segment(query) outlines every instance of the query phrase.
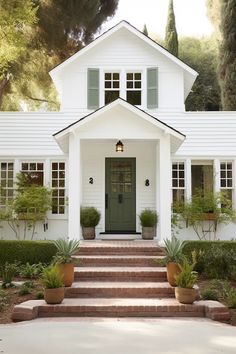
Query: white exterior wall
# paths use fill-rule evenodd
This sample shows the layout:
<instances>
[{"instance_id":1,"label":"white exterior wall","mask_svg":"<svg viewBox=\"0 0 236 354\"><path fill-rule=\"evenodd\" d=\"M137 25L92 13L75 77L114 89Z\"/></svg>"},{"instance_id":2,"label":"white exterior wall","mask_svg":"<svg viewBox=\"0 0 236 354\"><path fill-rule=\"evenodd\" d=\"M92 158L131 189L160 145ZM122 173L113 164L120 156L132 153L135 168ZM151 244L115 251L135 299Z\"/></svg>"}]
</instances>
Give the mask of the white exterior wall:
<instances>
[{"instance_id":1,"label":"white exterior wall","mask_svg":"<svg viewBox=\"0 0 236 354\"><path fill-rule=\"evenodd\" d=\"M104 106L104 95L103 84L105 71L116 71L120 72L120 82L124 87L126 80L125 75L127 71L142 71L143 91L142 100L143 104L141 108L147 110L146 103L146 69L149 67L158 67L159 75L158 112L163 111L184 111L184 75L183 70L156 50L145 43L138 37L124 29L121 29L111 37L100 43L99 47L94 47L85 55L79 58L64 70L60 79L62 88L61 99L61 111L80 111L86 114L87 110L87 68L100 68L100 106ZM126 99L125 95L121 93L121 97Z\"/></svg>"},{"instance_id":2,"label":"white exterior wall","mask_svg":"<svg viewBox=\"0 0 236 354\"><path fill-rule=\"evenodd\" d=\"M82 178L82 188L83 192L82 201L82 206L94 206L101 212L102 216L100 223L97 228L97 233L105 231L105 221L104 217L105 213L105 157L111 158L128 157L136 158L136 212L137 216L136 221L136 230L140 232L140 228L138 216L143 208L147 208L156 209L156 202L155 198L156 194L156 178L155 176L156 142L141 141L137 142L129 141L124 143L124 151L121 155L115 152L115 141L109 142L87 142L82 142L82 163L83 167ZM94 184L89 184L89 179L91 176L94 180ZM145 181L147 178L150 182L150 186L145 186Z\"/></svg>"}]
</instances>

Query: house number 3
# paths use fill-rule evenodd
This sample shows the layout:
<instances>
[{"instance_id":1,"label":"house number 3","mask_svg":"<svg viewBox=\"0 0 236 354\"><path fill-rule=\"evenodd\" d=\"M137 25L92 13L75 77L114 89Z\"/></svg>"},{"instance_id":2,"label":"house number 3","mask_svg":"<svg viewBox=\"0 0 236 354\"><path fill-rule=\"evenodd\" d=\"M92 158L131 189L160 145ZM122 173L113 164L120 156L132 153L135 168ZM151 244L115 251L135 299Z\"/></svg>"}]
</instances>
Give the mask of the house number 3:
<instances>
[{"instance_id":1,"label":"house number 3","mask_svg":"<svg viewBox=\"0 0 236 354\"><path fill-rule=\"evenodd\" d=\"M94 182L93 178L91 176L89 179L89 184L93 184Z\"/></svg>"}]
</instances>

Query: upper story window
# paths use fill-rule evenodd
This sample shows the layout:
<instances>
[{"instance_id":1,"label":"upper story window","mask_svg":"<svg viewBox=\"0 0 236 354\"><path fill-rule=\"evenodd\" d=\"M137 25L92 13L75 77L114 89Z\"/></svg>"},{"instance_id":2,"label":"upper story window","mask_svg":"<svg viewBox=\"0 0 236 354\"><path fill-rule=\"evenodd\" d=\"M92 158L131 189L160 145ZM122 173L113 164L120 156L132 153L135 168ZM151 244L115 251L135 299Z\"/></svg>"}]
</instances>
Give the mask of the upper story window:
<instances>
[{"instance_id":1,"label":"upper story window","mask_svg":"<svg viewBox=\"0 0 236 354\"><path fill-rule=\"evenodd\" d=\"M120 73L116 72L111 72L113 73L105 73L104 83L105 91L105 104L111 103L113 101L120 97Z\"/></svg>"},{"instance_id":2,"label":"upper story window","mask_svg":"<svg viewBox=\"0 0 236 354\"><path fill-rule=\"evenodd\" d=\"M21 171L27 178L29 182L29 184L40 186L43 186L44 184L44 164L40 162L23 162L21 167Z\"/></svg>"},{"instance_id":3,"label":"upper story window","mask_svg":"<svg viewBox=\"0 0 236 354\"><path fill-rule=\"evenodd\" d=\"M126 73L126 100L131 104L140 106L142 103L142 74L139 72L130 72Z\"/></svg>"}]
</instances>

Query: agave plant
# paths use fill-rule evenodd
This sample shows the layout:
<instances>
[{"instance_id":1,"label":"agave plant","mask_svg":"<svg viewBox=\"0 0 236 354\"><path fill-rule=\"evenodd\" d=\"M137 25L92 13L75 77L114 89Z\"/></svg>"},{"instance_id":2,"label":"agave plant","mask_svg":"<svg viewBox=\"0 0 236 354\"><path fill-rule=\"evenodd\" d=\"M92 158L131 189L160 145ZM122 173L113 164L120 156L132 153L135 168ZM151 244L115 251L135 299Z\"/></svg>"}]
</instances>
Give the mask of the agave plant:
<instances>
[{"instance_id":1,"label":"agave plant","mask_svg":"<svg viewBox=\"0 0 236 354\"><path fill-rule=\"evenodd\" d=\"M182 259L183 261L183 248L185 244L185 242L176 238L177 237L172 237L172 239L164 239L166 258L165 256L165 261L166 263L173 262L177 263L181 262Z\"/></svg>"},{"instance_id":2,"label":"agave plant","mask_svg":"<svg viewBox=\"0 0 236 354\"><path fill-rule=\"evenodd\" d=\"M57 264L66 263L72 263L73 261L72 255L73 255L78 251L79 247L79 241L75 239L69 240L63 239L59 239L54 241L53 242L57 248L57 252L54 258L54 263L59 263Z\"/></svg>"}]
</instances>

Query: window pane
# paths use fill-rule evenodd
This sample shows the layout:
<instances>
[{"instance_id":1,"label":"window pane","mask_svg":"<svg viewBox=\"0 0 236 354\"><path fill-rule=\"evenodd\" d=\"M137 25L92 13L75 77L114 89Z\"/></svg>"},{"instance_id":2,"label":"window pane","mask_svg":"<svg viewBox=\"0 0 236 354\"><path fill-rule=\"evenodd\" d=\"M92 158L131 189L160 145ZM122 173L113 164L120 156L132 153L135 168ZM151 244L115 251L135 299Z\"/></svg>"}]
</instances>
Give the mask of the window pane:
<instances>
[{"instance_id":1,"label":"window pane","mask_svg":"<svg viewBox=\"0 0 236 354\"><path fill-rule=\"evenodd\" d=\"M141 105L141 91L127 91L127 102L128 102L133 105Z\"/></svg>"},{"instance_id":2,"label":"window pane","mask_svg":"<svg viewBox=\"0 0 236 354\"><path fill-rule=\"evenodd\" d=\"M132 89L133 87L133 82L132 81L128 81L127 84L127 89Z\"/></svg>"},{"instance_id":3,"label":"window pane","mask_svg":"<svg viewBox=\"0 0 236 354\"><path fill-rule=\"evenodd\" d=\"M113 84L113 88L119 88L119 81L114 81Z\"/></svg>"},{"instance_id":4,"label":"window pane","mask_svg":"<svg viewBox=\"0 0 236 354\"><path fill-rule=\"evenodd\" d=\"M127 73L126 78L127 76L127 80L133 80L133 73Z\"/></svg>"},{"instance_id":5,"label":"window pane","mask_svg":"<svg viewBox=\"0 0 236 354\"><path fill-rule=\"evenodd\" d=\"M119 73L113 73L113 80L119 80Z\"/></svg>"},{"instance_id":6,"label":"window pane","mask_svg":"<svg viewBox=\"0 0 236 354\"><path fill-rule=\"evenodd\" d=\"M135 88L141 88L141 81L139 82L135 82Z\"/></svg>"},{"instance_id":7,"label":"window pane","mask_svg":"<svg viewBox=\"0 0 236 354\"><path fill-rule=\"evenodd\" d=\"M119 98L120 92L121 91L105 91L105 104L111 103L112 102L118 98Z\"/></svg>"},{"instance_id":8,"label":"window pane","mask_svg":"<svg viewBox=\"0 0 236 354\"><path fill-rule=\"evenodd\" d=\"M141 73L135 73L135 80L141 80Z\"/></svg>"},{"instance_id":9,"label":"window pane","mask_svg":"<svg viewBox=\"0 0 236 354\"><path fill-rule=\"evenodd\" d=\"M105 81L105 88L111 88L111 81Z\"/></svg>"},{"instance_id":10,"label":"window pane","mask_svg":"<svg viewBox=\"0 0 236 354\"><path fill-rule=\"evenodd\" d=\"M197 191L202 190L204 194L205 193L214 191L213 190L213 166L211 165L193 165L191 166L192 178L192 195L196 195Z\"/></svg>"},{"instance_id":11,"label":"window pane","mask_svg":"<svg viewBox=\"0 0 236 354\"><path fill-rule=\"evenodd\" d=\"M111 80L111 73L105 73L105 80Z\"/></svg>"},{"instance_id":12,"label":"window pane","mask_svg":"<svg viewBox=\"0 0 236 354\"><path fill-rule=\"evenodd\" d=\"M176 202L184 202L185 196L185 190L183 189L173 189L172 193L173 199L174 204Z\"/></svg>"}]
</instances>

